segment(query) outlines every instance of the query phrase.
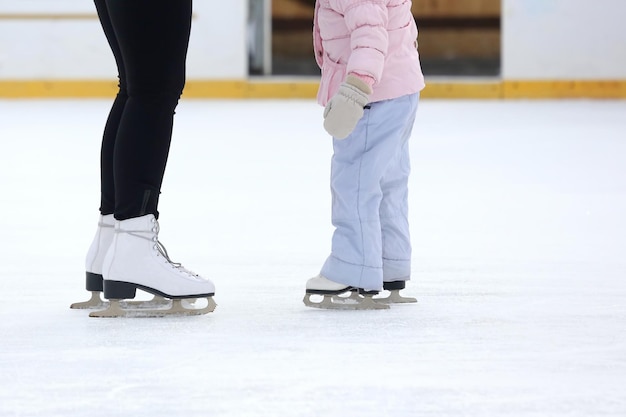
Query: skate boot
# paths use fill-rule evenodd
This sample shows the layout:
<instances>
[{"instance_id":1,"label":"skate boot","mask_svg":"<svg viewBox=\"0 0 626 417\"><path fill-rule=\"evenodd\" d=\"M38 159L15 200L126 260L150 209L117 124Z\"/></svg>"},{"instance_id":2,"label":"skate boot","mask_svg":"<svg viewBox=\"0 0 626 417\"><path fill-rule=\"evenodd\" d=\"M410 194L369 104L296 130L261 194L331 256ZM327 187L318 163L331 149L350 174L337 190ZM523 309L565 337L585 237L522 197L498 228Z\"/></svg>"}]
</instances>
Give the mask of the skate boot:
<instances>
[{"instance_id":1,"label":"skate boot","mask_svg":"<svg viewBox=\"0 0 626 417\"><path fill-rule=\"evenodd\" d=\"M306 286L306 292L303 301L306 306L311 307L325 309L355 310L384 309L388 309L389 305L377 303L372 297L378 293L378 291L368 291L332 281L321 275L319 275L308 280ZM318 302L312 300L312 296L321 296L322 300ZM340 295L350 292L350 296L344 297Z\"/></svg>"},{"instance_id":2,"label":"skate boot","mask_svg":"<svg viewBox=\"0 0 626 417\"><path fill-rule=\"evenodd\" d=\"M397 281L383 282L383 289L389 292L389 296L382 298L376 298L375 300L378 302L387 304L406 303L416 303L418 299L411 297L406 297L400 294L400 291L405 288L406 281L402 280Z\"/></svg>"},{"instance_id":3,"label":"skate boot","mask_svg":"<svg viewBox=\"0 0 626 417\"><path fill-rule=\"evenodd\" d=\"M100 294L103 289L102 264L107 251L113 239L115 222L113 214L100 216L96 233L88 251L85 262L86 274L86 289L91 292L91 298L87 301L83 302L73 303L69 308L76 309L104 308L105 302L101 299Z\"/></svg>"},{"instance_id":4,"label":"skate boot","mask_svg":"<svg viewBox=\"0 0 626 417\"><path fill-rule=\"evenodd\" d=\"M104 297L110 300L110 306L105 310L90 313L90 317L158 317L170 315L198 315L212 312L216 306L213 297L215 288L212 282L184 268L181 264L172 262L162 244L158 241L159 225L153 214L117 222L113 241L103 263L103 285ZM148 309L144 308L132 308L132 305L124 304L121 300L135 298L137 289L171 300L169 308ZM187 299L206 299L206 306L199 308L188 305Z\"/></svg>"},{"instance_id":5,"label":"skate boot","mask_svg":"<svg viewBox=\"0 0 626 417\"><path fill-rule=\"evenodd\" d=\"M97 230L88 252L85 263L86 267L86 289L91 292L91 297L88 301L75 303L71 304L70 309L97 309L106 308L109 303L101 298L101 294L103 290L103 286L102 265L106 254L113 240L115 223L114 214L100 216ZM152 300L132 302L133 301L126 301L121 304L131 306L141 308L150 308L167 305L169 301L160 296L155 295Z\"/></svg>"}]
</instances>

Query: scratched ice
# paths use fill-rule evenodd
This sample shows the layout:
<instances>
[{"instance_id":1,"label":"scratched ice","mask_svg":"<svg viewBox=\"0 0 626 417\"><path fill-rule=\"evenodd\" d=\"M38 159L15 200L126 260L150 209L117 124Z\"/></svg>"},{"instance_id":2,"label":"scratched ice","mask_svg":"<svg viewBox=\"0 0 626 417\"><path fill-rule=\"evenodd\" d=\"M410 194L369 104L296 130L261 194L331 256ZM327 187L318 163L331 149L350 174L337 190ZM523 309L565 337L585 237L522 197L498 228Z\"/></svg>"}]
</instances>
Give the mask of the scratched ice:
<instances>
[{"instance_id":1,"label":"scratched ice","mask_svg":"<svg viewBox=\"0 0 626 417\"><path fill-rule=\"evenodd\" d=\"M626 101L421 101L411 146L413 171L410 186L410 213L414 250L412 278L405 295L417 297L419 304L395 306L387 311L320 311L303 307L304 281L317 273L330 248L330 195L328 183L331 143L321 126L322 109L312 101L183 101L177 110L173 143L161 198L161 238L173 259L215 281L217 311L202 317L153 319L94 319L67 306L86 297L83 260L97 221L99 198L98 156L100 136L111 100L0 100L0 233L0 417L8 416L349 416L455 416L575 417L626 416Z\"/></svg>"}]
</instances>

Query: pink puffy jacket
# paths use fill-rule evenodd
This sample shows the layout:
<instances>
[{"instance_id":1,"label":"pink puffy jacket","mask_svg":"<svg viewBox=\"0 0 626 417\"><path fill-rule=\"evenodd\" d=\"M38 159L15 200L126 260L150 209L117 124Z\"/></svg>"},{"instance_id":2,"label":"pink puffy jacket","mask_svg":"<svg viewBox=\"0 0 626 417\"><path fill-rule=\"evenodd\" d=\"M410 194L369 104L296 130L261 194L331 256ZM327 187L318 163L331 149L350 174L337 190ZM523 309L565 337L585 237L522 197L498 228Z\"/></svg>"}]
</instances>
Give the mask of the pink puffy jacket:
<instances>
[{"instance_id":1,"label":"pink puffy jacket","mask_svg":"<svg viewBox=\"0 0 626 417\"><path fill-rule=\"evenodd\" d=\"M374 78L373 93L370 97L371 102L395 98L421 91L425 85L417 50L417 28L412 14L410 0L316 0L313 34L316 61L322 71L317 100L324 107L336 92L348 73L352 72Z\"/></svg>"}]
</instances>

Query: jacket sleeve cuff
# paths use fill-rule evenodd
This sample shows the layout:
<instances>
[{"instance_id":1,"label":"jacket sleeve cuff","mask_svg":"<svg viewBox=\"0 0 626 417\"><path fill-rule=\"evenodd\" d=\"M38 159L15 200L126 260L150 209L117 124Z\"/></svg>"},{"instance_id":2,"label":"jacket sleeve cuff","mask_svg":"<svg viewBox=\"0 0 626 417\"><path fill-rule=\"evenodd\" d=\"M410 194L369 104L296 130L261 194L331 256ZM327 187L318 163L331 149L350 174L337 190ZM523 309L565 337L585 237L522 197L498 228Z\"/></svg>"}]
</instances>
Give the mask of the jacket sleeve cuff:
<instances>
[{"instance_id":1,"label":"jacket sleeve cuff","mask_svg":"<svg viewBox=\"0 0 626 417\"><path fill-rule=\"evenodd\" d=\"M359 74L351 71L345 81L371 94L372 88L376 80L371 76ZM366 86L368 88L362 88Z\"/></svg>"}]
</instances>

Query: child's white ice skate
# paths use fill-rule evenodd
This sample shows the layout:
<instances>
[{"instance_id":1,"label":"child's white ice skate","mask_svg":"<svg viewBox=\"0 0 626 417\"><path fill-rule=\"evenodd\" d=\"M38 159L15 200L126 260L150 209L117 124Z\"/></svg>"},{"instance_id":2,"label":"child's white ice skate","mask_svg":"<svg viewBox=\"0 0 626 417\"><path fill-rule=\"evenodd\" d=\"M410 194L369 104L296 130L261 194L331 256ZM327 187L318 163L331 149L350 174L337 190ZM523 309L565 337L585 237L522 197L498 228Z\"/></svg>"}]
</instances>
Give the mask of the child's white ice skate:
<instances>
[{"instance_id":1,"label":"child's white ice skate","mask_svg":"<svg viewBox=\"0 0 626 417\"><path fill-rule=\"evenodd\" d=\"M355 310L388 309L390 305L377 303L372 297L378 293L378 291L368 291L332 281L321 275L319 275L308 280L306 286L306 292L303 301L306 306L311 307L324 309ZM341 297L341 295L351 291L351 295L347 297ZM311 297L322 297L321 301L314 301Z\"/></svg>"},{"instance_id":2,"label":"child's white ice skate","mask_svg":"<svg viewBox=\"0 0 626 417\"><path fill-rule=\"evenodd\" d=\"M180 264L172 262L163 246L158 240L159 225L155 217L152 214L117 222L113 241L104 260L102 269L104 297L111 301L107 309L90 313L90 317L157 317L171 315L199 315L211 312L217 307L213 299L215 288L212 282L186 269ZM132 308L136 305L121 300L134 298L138 289L169 300L165 306L170 308ZM204 307L191 306L188 299L206 299Z\"/></svg>"}]
</instances>

